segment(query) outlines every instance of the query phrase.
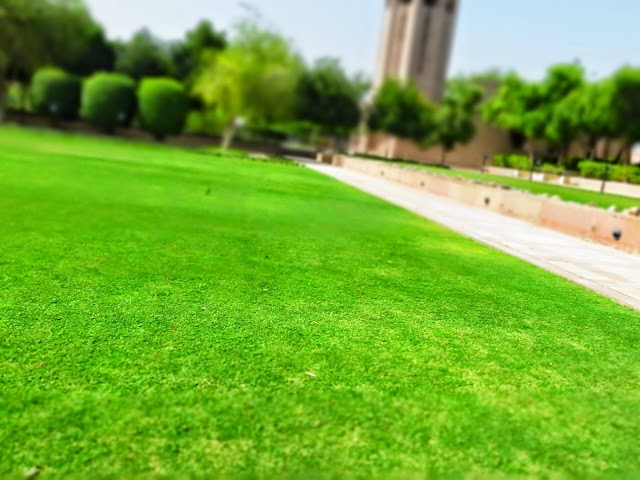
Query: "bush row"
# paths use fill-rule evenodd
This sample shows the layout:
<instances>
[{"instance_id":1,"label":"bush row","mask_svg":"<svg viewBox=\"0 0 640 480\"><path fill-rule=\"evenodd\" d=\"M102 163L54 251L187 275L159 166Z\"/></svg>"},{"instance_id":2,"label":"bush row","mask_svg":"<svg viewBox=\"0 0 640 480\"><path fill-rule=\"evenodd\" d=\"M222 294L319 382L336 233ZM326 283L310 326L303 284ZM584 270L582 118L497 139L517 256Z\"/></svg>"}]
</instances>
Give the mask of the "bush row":
<instances>
[{"instance_id":1,"label":"bush row","mask_svg":"<svg viewBox=\"0 0 640 480\"><path fill-rule=\"evenodd\" d=\"M47 68L37 71L32 80L31 98L34 111L39 114L47 116L55 120L72 120L80 117L95 127L110 134L117 128L130 126L135 117L142 128L160 140L168 135L181 133L184 127L188 111L188 96L181 84L173 79L165 78L151 78L143 79L138 86L130 77L114 73L97 73L84 81L59 69Z\"/></svg>"},{"instance_id":2,"label":"bush row","mask_svg":"<svg viewBox=\"0 0 640 480\"><path fill-rule=\"evenodd\" d=\"M634 166L613 165L600 162L588 161L583 161L578 166L581 176L588 178L599 179L606 179L614 181L627 182L635 184L640 184L640 167Z\"/></svg>"},{"instance_id":3,"label":"bush row","mask_svg":"<svg viewBox=\"0 0 640 480\"><path fill-rule=\"evenodd\" d=\"M610 163L591 161L574 158L570 158L568 162L563 166L558 166L544 162L541 166L536 166L535 170L550 174L562 175L566 170L578 170L582 177L597 179L605 179L636 184L640 184L640 167L634 166L615 165ZM495 166L506 168L512 168L522 170L531 170L531 160L526 155L508 154L499 154L494 157L493 162ZM569 164L573 167L569 169Z\"/></svg>"},{"instance_id":4,"label":"bush row","mask_svg":"<svg viewBox=\"0 0 640 480\"><path fill-rule=\"evenodd\" d=\"M512 168L522 170L531 170L531 161L529 157L524 155L510 154L497 154L493 160L493 164L497 167L508 168Z\"/></svg>"}]
</instances>

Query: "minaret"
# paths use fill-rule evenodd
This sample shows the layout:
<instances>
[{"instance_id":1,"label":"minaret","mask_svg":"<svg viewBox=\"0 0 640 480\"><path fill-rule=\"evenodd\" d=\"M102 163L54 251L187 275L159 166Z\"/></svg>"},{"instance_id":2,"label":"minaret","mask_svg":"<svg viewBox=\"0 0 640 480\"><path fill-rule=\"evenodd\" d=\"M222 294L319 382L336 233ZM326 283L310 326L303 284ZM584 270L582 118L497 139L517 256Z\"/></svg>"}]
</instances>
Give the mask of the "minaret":
<instances>
[{"instance_id":1,"label":"minaret","mask_svg":"<svg viewBox=\"0 0 640 480\"><path fill-rule=\"evenodd\" d=\"M379 56L376 80L376 86L380 86L387 77L394 77L402 81L413 80L430 100L437 102L441 100L446 79L452 47L452 43L460 0L386 0L386 9L384 19L383 38Z\"/></svg>"}]
</instances>

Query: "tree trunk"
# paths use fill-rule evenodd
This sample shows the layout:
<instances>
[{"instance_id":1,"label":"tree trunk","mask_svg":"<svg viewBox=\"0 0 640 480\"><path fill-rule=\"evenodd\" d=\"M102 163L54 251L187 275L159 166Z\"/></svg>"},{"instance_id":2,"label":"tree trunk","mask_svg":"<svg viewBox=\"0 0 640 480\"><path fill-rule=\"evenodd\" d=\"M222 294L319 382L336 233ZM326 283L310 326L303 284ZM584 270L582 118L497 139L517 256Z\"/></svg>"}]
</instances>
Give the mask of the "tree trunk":
<instances>
[{"instance_id":1,"label":"tree trunk","mask_svg":"<svg viewBox=\"0 0 640 480\"><path fill-rule=\"evenodd\" d=\"M5 116L5 105L7 90L7 83L4 79L0 79L0 122L1 124L4 120Z\"/></svg>"},{"instance_id":2,"label":"tree trunk","mask_svg":"<svg viewBox=\"0 0 640 480\"><path fill-rule=\"evenodd\" d=\"M609 139L606 139L605 141L605 145L603 157L606 159L608 159L610 155L610 151L611 143Z\"/></svg>"},{"instance_id":3,"label":"tree trunk","mask_svg":"<svg viewBox=\"0 0 640 480\"><path fill-rule=\"evenodd\" d=\"M615 158L616 163L619 163L622 157L626 150L630 149L629 148L626 142L624 142L618 152ZM624 161L625 165L628 163L628 158Z\"/></svg>"},{"instance_id":4,"label":"tree trunk","mask_svg":"<svg viewBox=\"0 0 640 480\"><path fill-rule=\"evenodd\" d=\"M557 165L557 166L561 166L565 164L564 163L565 159L569 156L571 145L567 143L560 147L558 156Z\"/></svg>"},{"instance_id":5,"label":"tree trunk","mask_svg":"<svg viewBox=\"0 0 640 480\"><path fill-rule=\"evenodd\" d=\"M443 147L442 150L441 162L441 166L444 167L446 165L446 161L447 149Z\"/></svg>"},{"instance_id":6,"label":"tree trunk","mask_svg":"<svg viewBox=\"0 0 640 480\"><path fill-rule=\"evenodd\" d=\"M533 164L534 162L534 151L533 147L532 142L531 140L527 140L525 148L525 150L528 156L531 163Z\"/></svg>"},{"instance_id":7,"label":"tree trunk","mask_svg":"<svg viewBox=\"0 0 640 480\"><path fill-rule=\"evenodd\" d=\"M344 137L340 135L334 135L333 138L334 147L337 153L342 153L346 151L347 149L347 142L345 141L345 137Z\"/></svg>"},{"instance_id":8,"label":"tree trunk","mask_svg":"<svg viewBox=\"0 0 640 480\"><path fill-rule=\"evenodd\" d=\"M586 156L589 160L593 160L594 156L595 156L595 152L597 145L597 140L594 136L590 136L587 141L587 147Z\"/></svg>"},{"instance_id":9,"label":"tree trunk","mask_svg":"<svg viewBox=\"0 0 640 480\"><path fill-rule=\"evenodd\" d=\"M236 132L236 127L235 122L231 122L225 129L223 133L222 143L221 145L224 150L228 149L231 145L234 139Z\"/></svg>"},{"instance_id":10,"label":"tree trunk","mask_svg":"<svg viewBox=\"0 0 640 480\"><path fill-rule=\"evenodd\" d=\"M28 105L30 97L30 90L31 86L30 84L26 84L22 85L21 83L20 88L20 110L25 113L28 109L29 105Z\"/></svg>"}]
</instances>

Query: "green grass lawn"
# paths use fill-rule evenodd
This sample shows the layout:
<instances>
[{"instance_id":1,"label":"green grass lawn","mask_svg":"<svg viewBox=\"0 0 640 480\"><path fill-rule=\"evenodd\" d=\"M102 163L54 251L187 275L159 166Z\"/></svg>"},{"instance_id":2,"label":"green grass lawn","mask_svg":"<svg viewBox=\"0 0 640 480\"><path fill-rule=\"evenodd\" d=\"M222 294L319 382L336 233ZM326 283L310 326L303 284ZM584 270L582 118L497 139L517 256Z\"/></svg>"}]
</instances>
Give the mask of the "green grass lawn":
<instances>
[{"instance_id":1,"label":"green grass lawn","mask_svg":"<svg viewBox=\"0 0 640 480\"><path fill-rule=\"evenodd\" d=\"M546 194L550 196L558 196L563 200L606 208L614 206L619 210L624 210L634 207L640 207L640 198L631 197L606 193L602 193L584 190L573 187L535 182L524 179L513 178L467 170L449 169L412 162L393 161L393 163L403 166L425 170L431 173L456 177L508 186L535 194Z\"/></svg>"},{"instance_id":2,"label":"green grass lawn","mask_svg":"<svg viewBox=\"0 0 640 480\"><path fill-rule=\"evenodd\" d=\"M528 474L640 472L640 314L535 267L475 243L416 216L301 167L239 158L227 158L167 147L3 127L0 136L0 474L20 474L33 465L45 466L43 477L151 474L167 475L248 474L270 479L280 474L377 476L459 472Z\"/></svg>"}]
</instances>

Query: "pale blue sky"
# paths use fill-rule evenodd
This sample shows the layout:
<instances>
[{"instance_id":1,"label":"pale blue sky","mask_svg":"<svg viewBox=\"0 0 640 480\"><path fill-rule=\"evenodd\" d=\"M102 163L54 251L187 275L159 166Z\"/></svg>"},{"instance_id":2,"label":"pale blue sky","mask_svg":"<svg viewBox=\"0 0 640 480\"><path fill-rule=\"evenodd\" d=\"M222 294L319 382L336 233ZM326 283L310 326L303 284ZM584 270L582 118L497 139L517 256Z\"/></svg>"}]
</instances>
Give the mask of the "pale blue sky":
<instances>
[{"instance_id":1,"label":"pale blue sky","mask_svg":"<svg viewBox=\"0 0 640 480\"><path fill-rule=\"evenodd\" d=\"M539 78L549 64L580 59L591 76L603 77L625 63L640 65L640 0L462 0L450 74L478 72L492 68L513 69L530 78ZM384 0L250 0L268 22L294 41L299 51L309 60L324 56L339 57L350 71L363 71L372 75L379 43ZM178 38L201 18L208 18L219 28L227 30L244 12L241 1L233 0L86 0L97 19L105 26L110 36L123 39L143 26L148 26L158 36L169 39Z\"/></svg>"}]
</instances>

